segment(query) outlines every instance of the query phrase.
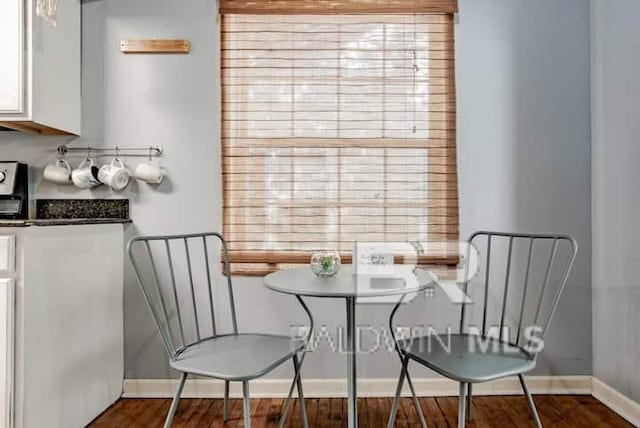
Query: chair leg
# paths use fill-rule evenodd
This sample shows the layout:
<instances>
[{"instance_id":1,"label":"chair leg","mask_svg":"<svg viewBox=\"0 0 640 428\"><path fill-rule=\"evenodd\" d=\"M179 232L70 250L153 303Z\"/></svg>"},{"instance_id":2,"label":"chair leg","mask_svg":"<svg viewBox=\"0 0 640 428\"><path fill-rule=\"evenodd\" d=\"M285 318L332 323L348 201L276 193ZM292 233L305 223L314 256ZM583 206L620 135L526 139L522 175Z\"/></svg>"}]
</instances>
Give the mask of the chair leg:
<instances>
[{"instance_id":1,"label":"chair leg","mask_svg":"<svg viewBox=\"0 0 640 428\"><path fill-rule=\"evenodd\" d=\"M527 386L523 375L521 374L518 376L522 387L527 399L529 407L531 412L537 428L542 428L542 426L535 404L531 394Z\"/></svg>"},{"instance_id":2,"label":"chair leg","mask_svg":"<svg viewBox=\"0 0 640 428\"><path fill-rule=\"evenodd\" d=\"M298 397L300 410L300 414L303 428L308 428L308 423L307 419L306 406L303 391L301 378L300 373L300 367L298 361L297 355L293 355L293 361L294 365L296 382L298 393Z\"/></svg>"},{"instance_id":3,"label":"chair leg","mask_svg":"<svg viewBox=\"0 0 640 428\"><path fill-rule=\"evenodd\" d=\"M398 404L400 396L404 381L406 365L408 361L408 357L405 357L402 361L402 365L398 382L390 414L387 426L387 428L393 428L395 422L397 411Z\"/></svg>"},{"instance_id":4,"label":"chair leg","mask_svg":"<svg viewBox=\"0 0 640 428\"><path fill-rule=\"evenodd\" d=\"M187 377L187 373L182 373L177 390L176 391L171 405L167 416L165 421L164 428L170 428L172 424L175 414L177 410L181 394Z\"/></svg>"},{"instance_id":5,"label":"chair leg","mask_svg":"<svg viewBox=\"0 0 640 428\"><path fill-rule=\"evenodd\" d=\"M419 401L409 374L408 369L408 359L407 364L404 366L405 376L411 392L413 399L414 405L418 414L420 422L421 428L427 428L426 420L420 406Z\"/></svg>"},{"instance_id":6,"label":"chair leg","mask_svg":"<svg viewBox=\"0 0 640 428\"><path fill-rule=\"evenodd\" d=\"M471 422L473 418L472 399L472 384L470 383L468 384L467 397L467 404L466 402L467 410L466 408L467 414L467 422Z\"/></svg>"},{"instance_id":7,"label":"chair leg","mask_svg":"<svg viewBox=\"0 0 640 428\"><path fill-rule=\"evenodd\" d=\"M285 423L292 399L293 390L294 390L296 383L295 375L294 373L294 378L290 386L290 388L289 393L282 409L279 424L279 428L283 428L283 427Z\"/></svg>"},{"instance_id":8,"label":"chair leg","mask_svg":"<svg viewBox=\"0 0 640 428\"><path fill-rule=\"evenodd\" d=\"M251 426L250 404L249 389L249 381L243 381L243 402L244 424L244 428L250 428Z\"/></svg>"},{"instance_id":9,"label":"chair leg","mask_svg":"<svg viewBox=\"0 0 640 428\"><path fill-rule=\"evenodd\" d=\"M223 421L226 422L228 421L228 409L229 389L229 383L231 383L227 380L225 380L224 385L224 392L223 413Z\"/></svg>"},{"instance_id":10,"label":"chair leg","mask_svg":"<svg viewBox=\"0 0 640 428\"><path fill-rule=\"evenodd\" d=\"M288 395L285 401L281 414L279 424L279 428L283 427L286 421L287 416L292 399L293 391L297 384L297 380L300 375L300 370L306 354L303 353L299 361L297 371L294 372L294 377L291 383L289 390ZM295 363L294 366L295 369Z\"/></svg>"},{"instance_id":11,"label":"chair leg","mask_svg":"<svg viewBox=\"0 0 640 428\"><path fill-rule=\"evenodd\" d=\"M465 410L466 404L465 397L466 383L461 382L460 385L459 399L458 408L458 428L465 428Z\"/></svg>"}]
</instances>

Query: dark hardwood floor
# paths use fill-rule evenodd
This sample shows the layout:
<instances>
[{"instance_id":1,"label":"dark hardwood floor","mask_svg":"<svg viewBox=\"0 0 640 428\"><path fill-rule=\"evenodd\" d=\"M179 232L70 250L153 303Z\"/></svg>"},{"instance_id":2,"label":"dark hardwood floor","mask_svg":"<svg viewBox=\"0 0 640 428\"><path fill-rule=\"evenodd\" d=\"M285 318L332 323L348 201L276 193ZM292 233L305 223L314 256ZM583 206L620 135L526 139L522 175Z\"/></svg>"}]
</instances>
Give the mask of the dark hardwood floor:
<instances>
[{"instance_id":1,"label":"dark hardwood floor","mask_svg":"<svg viewBox=\"0 0 640 428\"><path fill-rule=\"evenodd\" d=\"M627 422L591 396L536 396L535 400L544 427L574 428L579 427L633 427ZM170 399L121 399L108 409L89 426L94 428L117 427L161 427L170 405ZM474 421L467 424L468 428L534 427L525 399L521 396L474 397ZM199 427L237 428L242 426L242 400L230 400L230 419L225 425L222 421L222 399L182 399L174 423L174 427L194 428ZM346 427L346 399L306 399L310 427ZM420 398L429 427L456 427L457 398L453 397ZM359 428L384 428L386 424L391 404L391 398L368 398L359 400ZM278 427L277 422L283 399L251 399L252 428ZM403 399L399 408L396 427L419 427L417 414L410 399ZM301 427L297 404L290 412L287 427Z\"/></svg>"}]
</instances>

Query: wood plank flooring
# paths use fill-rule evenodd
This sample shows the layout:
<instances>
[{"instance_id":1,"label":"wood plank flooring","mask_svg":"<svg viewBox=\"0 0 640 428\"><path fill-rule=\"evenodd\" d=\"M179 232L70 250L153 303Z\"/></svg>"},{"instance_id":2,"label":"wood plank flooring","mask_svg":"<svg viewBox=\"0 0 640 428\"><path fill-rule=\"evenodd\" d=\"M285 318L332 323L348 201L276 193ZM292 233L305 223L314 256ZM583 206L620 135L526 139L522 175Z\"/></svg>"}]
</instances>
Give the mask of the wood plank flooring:
<instances>
[{"instance_id":1,"label":"wood plank flooring","mask_svg":"<svg viewBox=\"0 0 640 428\"><path fill-rule=\"evenodd\" d=\"M534 396L544 428L615 427L634 428L629 423L591 396ZM170 405L170 399L120 399L88 426L95 428L129 427L134 428L161 427ZM534 427L525 398L521 396L474 397L473 407L474 421L467 424L467 428L483 428ZM237 428L242 427L242 400L230 400L230 421L222 423L222 399L182 399L173 426L177 428ZM346 399L306 399L310 427L330 428L346 427ZM430 428L456 427L457 398L453 397L419 398ZM359 400L359 428L385 428L391 405L391 398L367 398ZM283 399L251 399L252 427L257 428L276 427ZM403 428L419 427L418 417L412 402L408 399L402 399L398 412L396 426ZM286 427L301 427L297 403L291 407Z\"/></svg>"}]
</instances>

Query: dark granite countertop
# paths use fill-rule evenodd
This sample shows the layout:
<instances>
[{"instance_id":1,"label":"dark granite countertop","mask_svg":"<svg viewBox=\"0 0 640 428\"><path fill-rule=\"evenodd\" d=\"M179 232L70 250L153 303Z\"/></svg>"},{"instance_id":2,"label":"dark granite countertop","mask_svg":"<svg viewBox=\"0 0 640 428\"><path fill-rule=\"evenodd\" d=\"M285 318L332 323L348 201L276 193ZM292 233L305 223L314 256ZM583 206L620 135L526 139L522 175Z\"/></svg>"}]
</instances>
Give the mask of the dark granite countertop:
<instances>
[{"instance_id":1,"label":"dark granite countertop","mask_svg":"<svg viewBox=\"0 0 640 428\"><path fill-rule=\"evenodd\" d=\"M109 218L75 218L73 219L42 219L20 220L0 220L0 227L19 227L42 226L54 226L77 225L113 224L121 223L122 224L131 223L131 219Z\"/></svg>"},{"instance_id":2,"label":"dark granite countertop","mask_svg":"<svg viewBox=\"0 0 640 428\"><path fill-rule=\"evenodd\" d=\"M129 219L129 199L36 199L36 211L35 218L40 219Z\"/></svg>"},{"instance_id":3,"label":"dark granite countertop","mask_svg":"<svg viewBox=\"0 0 640 428\"><path fill-rule=\"evenodd\" d=\"M125 199L36 199L36 219L20 220L0 220L0 227L58 226L73 225L109 224L118 223L124 224L132 222L129 218L129 201Z\"/></svg>"}]
</instances>

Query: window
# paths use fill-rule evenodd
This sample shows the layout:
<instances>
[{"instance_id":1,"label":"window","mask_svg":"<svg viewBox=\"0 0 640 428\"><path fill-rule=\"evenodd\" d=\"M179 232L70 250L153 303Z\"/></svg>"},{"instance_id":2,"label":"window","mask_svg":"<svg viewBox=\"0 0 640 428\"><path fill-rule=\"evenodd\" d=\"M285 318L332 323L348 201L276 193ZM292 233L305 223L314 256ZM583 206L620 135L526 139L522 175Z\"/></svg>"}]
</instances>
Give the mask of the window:
<instances>
[{"instance_id":1,"label":"window","mask_svg":"<svg viewBox=\"0 0 640 428\"><path fill-rule=\"evenodd\" d=\"M287 264L308 263L312 252L322 249L338 249L348 262L354 241L438 241L458 239L458 207L455 134L456 116L453 45L453 11L445 13L397 13L393 6L413 4L409 1L384 1L392 13L358 13L362 4L383 4L372 0L344 1L346 13L314 14L320 3L328 7L342 2L287 2L300 8L270 10L286 2L222 0L221 68L222 78L222 161L224 196L223 220L233 273L263 274ZM423 7L456 3L448 0L415 1Z\"/></svg>"}]
</instances>

